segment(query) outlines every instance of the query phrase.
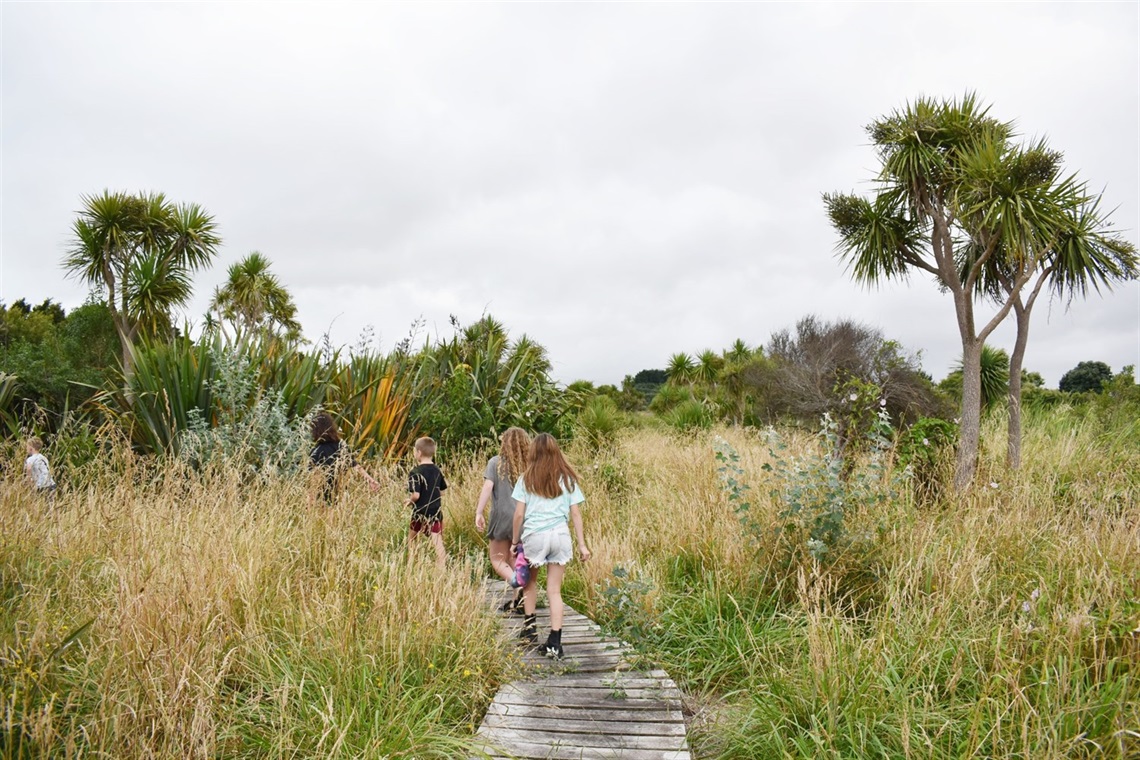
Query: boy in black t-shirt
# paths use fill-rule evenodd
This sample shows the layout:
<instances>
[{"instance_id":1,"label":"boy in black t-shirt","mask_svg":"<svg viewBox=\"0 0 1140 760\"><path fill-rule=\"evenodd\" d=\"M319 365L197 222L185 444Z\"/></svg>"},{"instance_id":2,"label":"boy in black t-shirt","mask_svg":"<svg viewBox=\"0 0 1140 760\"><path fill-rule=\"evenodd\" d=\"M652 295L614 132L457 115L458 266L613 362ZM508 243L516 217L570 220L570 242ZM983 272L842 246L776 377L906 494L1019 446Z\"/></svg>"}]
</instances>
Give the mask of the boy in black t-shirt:
<instances>
[{"instance_id":1,"label":"boy in black t-shirt","mask_svg":"<svg viewBox=\"0 0 1140 760\"><path fill-rule=\"evenodd\" d=\"M437 556L437 564L441 570L445 568L446 554L442 539L443 518L441 500L441 492L447 489L446 481L439 467L434 464L433 459L436 449L436 442L429 437L421 437L414 442L414 454L416 465L409 474L408 485L409 496L406 504L412 507L409 541L422 534L429 535Z\"/></svg>"}]
</instances>

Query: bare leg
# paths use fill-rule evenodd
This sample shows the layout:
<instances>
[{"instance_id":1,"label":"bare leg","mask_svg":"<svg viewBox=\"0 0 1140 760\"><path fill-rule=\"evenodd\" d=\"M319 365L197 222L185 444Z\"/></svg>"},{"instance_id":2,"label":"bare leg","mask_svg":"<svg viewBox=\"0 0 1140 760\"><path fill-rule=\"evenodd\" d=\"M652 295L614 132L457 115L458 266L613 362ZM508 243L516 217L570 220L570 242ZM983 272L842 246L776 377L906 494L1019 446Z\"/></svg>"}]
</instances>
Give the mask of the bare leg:
<instances>
[{"instance_id":1,"label":"bare leg","mask_svg":"<svg viewBox=\"0 0 1140 760\"><path fill-rule=\"evenodd\" d=\"M493 539L489 541L488 551L491 564L493 571L505 581L511 581L514 577L513 561L508 558L510 546L509 540Z\"/></svg>"},{"instance_id":2,"label":"bare leg","mask_svg":"<svg viewBox=\"0 0 1140 760\"><path fill-rule=\"evenodd\" d=\"M524 588L524 611L527 616L535 614L537 602L537 570L539 569L532 566L529 578Z\"/></svg>"},{"instance_id":3,"label":"bare leg","mask_svg":"<svg viewBox=\"0 0 1140 760\"><path fill-rule=\"evenodd\" d=\"M561 587L566 565L550 564L547 567L547 591L550 616L550 626L552 630L560 631L562 627L564 609L561 594Z\"/></svg>"},{"instance_id":4,"label":"bare leg","mask_svg":"<svg viewBox=\"0 0 1140 760\"><path fill-rule=\"evenodd\" d=\"M440 570L446 569L446 551L443 542L442 533L431 533L431 541L437 556L437 564Z\"/></svg>"}]
</instances>

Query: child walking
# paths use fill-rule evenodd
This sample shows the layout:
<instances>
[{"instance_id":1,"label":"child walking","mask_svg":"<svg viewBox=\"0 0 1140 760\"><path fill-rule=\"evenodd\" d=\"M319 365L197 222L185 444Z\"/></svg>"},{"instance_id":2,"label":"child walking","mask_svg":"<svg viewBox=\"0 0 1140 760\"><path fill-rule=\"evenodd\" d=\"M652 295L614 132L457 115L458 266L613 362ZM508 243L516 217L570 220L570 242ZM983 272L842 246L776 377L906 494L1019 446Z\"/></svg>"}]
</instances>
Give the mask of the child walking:
<instances>
[{"instance_id":1,"label":"child walking","mask_svg":"<svg viewBox=\"0 0 1140 760\"><path fill-rule=\"evenodd\" d=\"M490 459L485 469L483 485L479 495L475 515L475 525L478 530L486 531L490 561L493 571L513 586L518 586L510 548L515 508L515 502L512 495L517 481L527 466L531 439L525 431L517 427L510 427L502 434L500 453ZM513 599L503 604L502 611L522 612L522 588L518 587ZM489 501L491 505L489 521L484 518L484 511Z\"/></svg>"},{"instance_id":2,"label":"child walking","mask_svg":"<svg viewBox=\"0 0 1140 760\"><path fill-rule=\"evenodd\" d=\"M43 443L39 437L32 437L27 442L26 448L28 455L24 468L25 476L32 487L39 493L46 496L50 499L56 487L55 482L51 475L48 461L42 453Z\"/></svg>"},{"instance_id":3,"label":"child walking","mask_svg":"<svg viewBox=\"0 0 1140 760\"><path fill-rule=\"evenodd\" d=\"M566 565L574 555L567 519L572 523L581 561L588 561L592 554L585 544L580 506L585 500L578 484L578 476L563 455L554 437L541 432L532 442L527 468L517 483L512 496L517 501L513 523L512 550L521 541L532 569L547 566L547 590L551 628L547 641L541 648L546 656L560 660L564 654L561 638L564 609L561 594L561 587ZM536 572L531 572L524 587L524 624L521 636L528 643L537 643L536 600Z\"/></svg>"},{"instance_id":4,"label":"child walking","mask_svg":"<svg viewBox=\"0 0 1140 760\"><path fill-rule=\"evenodd\" d=\"M409 496L406 502L412 509L409 537L409 549L412 540L421 535L429 535L437 556L437 564L440 570L446 569L446 551L442 540L443 518L441 502L441 493L448 487L442 472L433 460L437 447L436 443L431 437L421 437L415 441L413 450L416 465L409 474L408 483Z\"/></svg>"},{"instance_id":5,"label":"child walking","mask_svg":"<svg viewBox=\"0 0 1140 760\"><path fill-rule=\"evenodd\" d=\"M369 484L373 493L379 489L379 483L362 467L356 462L341 440L335 422L328 412L319 412L313 417L310 427L311 436L315 445L310 454L310 469L323 471L324 476L320 494L326 503L331 505L335 499L339 477L345 468L351 468L359 473Z\"/></svg>"}]
</instances>

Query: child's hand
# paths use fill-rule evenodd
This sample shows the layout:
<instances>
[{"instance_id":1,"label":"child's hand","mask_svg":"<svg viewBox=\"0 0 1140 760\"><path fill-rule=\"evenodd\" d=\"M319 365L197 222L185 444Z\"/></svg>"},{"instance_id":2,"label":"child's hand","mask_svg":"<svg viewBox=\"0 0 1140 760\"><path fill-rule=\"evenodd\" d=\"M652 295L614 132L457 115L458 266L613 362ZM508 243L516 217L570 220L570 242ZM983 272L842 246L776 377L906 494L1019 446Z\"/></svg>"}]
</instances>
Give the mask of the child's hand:
<instances>
[{"instance_id":1,"label":"child's hand","mask_svg":"<svg viewBox=\"0 0 1140 760\"><path fill-rule=\"evenodd\" d=\"M584 546L579 547L579 555L582 562L587 562L591 558L592 554L590 550Z\"/></svg>"},{"instance_id":2,"label":"child's hand","mask_svg":"<svg viewBox=\"0 0 1140 760\"><path fill-rule=\"evenodd\" d=\"M378 481L372 480L370 483L370 490L374 493L380 491L380 485Z\"/></svg>"},{"instance_id":3,"label":"child's hand","mask_svg":"<svg viewBox=\"0 0 1140 760\"><path fill-rule=\"evenodd\" d=\"M480 512L478 512L475 517L475 524L476 528L480 531L484 531L486 526L484 515Z\"/></svg>"}]
</instances>

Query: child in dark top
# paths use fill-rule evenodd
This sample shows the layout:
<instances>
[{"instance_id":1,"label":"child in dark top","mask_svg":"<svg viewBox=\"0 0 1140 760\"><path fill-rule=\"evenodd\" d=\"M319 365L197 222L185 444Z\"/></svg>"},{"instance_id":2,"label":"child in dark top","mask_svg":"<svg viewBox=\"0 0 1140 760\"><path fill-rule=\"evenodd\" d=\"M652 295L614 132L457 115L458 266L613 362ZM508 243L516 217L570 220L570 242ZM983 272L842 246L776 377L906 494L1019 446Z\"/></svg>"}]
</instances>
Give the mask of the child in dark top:
<instances>
[{"instance_id":1,"label":"child in dark top","mask_svg":"<svg viewBox=\"0 0 1140 760\"><path fill-rule=\"evenodd\" d=\"M443 518L441 500L441 492L447 489L447 484L442 472L433 460L436 450L436 442L429 437L421 437L415 441L413 450L416 466L409 472L407 505L412 507L409 542L420 535L429 535L437 556L437 564L441 570L445 568L446 560L446 553L442 539Z\"/></svg>"},{"instance_id":2,"label":"child in dark top","mask_svg":"<svg viewBox=\"0 0 1140 760\"><path fill-rule=\"evenodd\" d=\"M367 481L374 492L379 489L379 483L356 462L339 437L337 427L331 415L326 412L319 412L314 417L311 424L311 434L315 445L310 454L310 469L323 471L324 476L320 494L327 504L332 504L335 499L339 475L347 468L351 468L361 474Z\"/></svg>"}]
</instances>

